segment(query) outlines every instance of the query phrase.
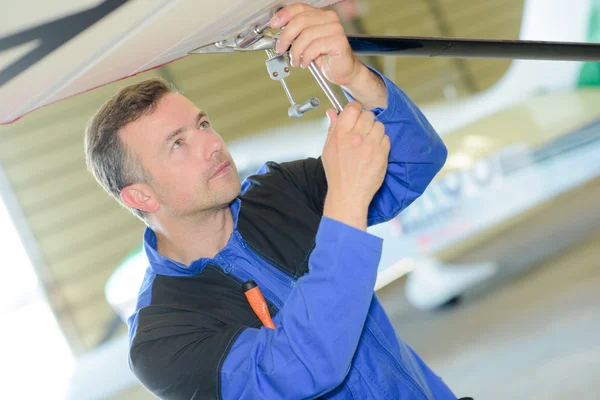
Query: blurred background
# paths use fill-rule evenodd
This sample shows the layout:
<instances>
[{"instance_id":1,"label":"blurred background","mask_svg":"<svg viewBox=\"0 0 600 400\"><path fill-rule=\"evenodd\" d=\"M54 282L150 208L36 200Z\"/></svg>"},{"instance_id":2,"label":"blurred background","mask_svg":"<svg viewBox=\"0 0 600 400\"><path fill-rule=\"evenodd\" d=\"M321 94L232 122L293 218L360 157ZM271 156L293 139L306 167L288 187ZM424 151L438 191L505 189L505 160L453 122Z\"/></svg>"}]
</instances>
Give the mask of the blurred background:
<instances>
[{"instance_id":1,"label":"blurred background","mask_svg":"<svg viewBox=\"0 0 600 400\"><path fill-rule=\"evenodd\" d=\"M397 219L371 230L386 239L377 290L399 333L459 395L483 399L598 399L596 383L600 377L600 144L600 76L597 64L479 59L446 59L407 57L363 57L363 61L390 77L421 107L450 149L448 162L426 193ZM155 398L134 380L127 366L126 316L131 312L145 266L140 248L144 225L102 191L84 165L83 132L88 119L119 87L155 76L166 78L207 113L230 147L242 179L264 163L317 155L326 133L326 99L308 71L294 69L287 83L298 102L317 95L323 105L295 122L286 117L289 103L279 84L267 78L264 52L238 54L190 56L146 73L90 91L36 111L11 124L0 126L0 244L4 277L0 282L0 363L4 379L1 398L98 399L150 399ZM594 0L347 0L335 7L348 33L412 36L595 41L600 40L598 2Z\"/></svg>"}]
</instances>

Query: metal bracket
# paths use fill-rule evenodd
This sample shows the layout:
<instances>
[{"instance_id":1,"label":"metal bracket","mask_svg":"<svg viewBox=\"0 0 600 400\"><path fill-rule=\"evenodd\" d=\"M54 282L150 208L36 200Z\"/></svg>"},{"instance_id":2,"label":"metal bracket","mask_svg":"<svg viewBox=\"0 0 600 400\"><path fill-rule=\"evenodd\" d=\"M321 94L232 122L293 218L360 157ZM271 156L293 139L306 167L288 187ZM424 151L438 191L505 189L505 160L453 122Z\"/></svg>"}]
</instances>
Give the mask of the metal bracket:
<instances>
[{"instance_id":1,"label":"metal bracket","mask_svg":"<svg viewBox=\"0 0 600 400\"><path fill-rule=\"evenodd\" d=\"M222 40L214 43L197 48L189 52L189 54L200 54L223 53L243 52L265 50L275 48L275 39L270 37L262 37L255 40L245 48L240 48L237 42L240 38Z\"/></svg>"},{"instance_id":2,"label":"metal bracket","mask_svg":"<svg viewBox=\"0 0 600 400\"><path fill-rule=\"evenodd\" d=\"M269 57L265 63L269 74L272 80L280 80L285 78L289 76L290 72L290 68L283 54L279 55L275 55L273 51L267 50L268 57Z\"/></svg>"},{"instance_id":3,"label":"metal bracket","mask_svg":"<svg viewBox=\"0 0 600 400\"><path fill-rule=\"evenodd\" d=\"M284 79L290 75L290 67L284 54L278 54L269 49L270 50L266 50L268 57L265 63L270 77L273 80L280 81L291 105L288 111L288 116L293 119L299 118L309 111L318 107L320 103L318 99L314 97L301 104L296 104Z\"/></svg>"}]
</instances>

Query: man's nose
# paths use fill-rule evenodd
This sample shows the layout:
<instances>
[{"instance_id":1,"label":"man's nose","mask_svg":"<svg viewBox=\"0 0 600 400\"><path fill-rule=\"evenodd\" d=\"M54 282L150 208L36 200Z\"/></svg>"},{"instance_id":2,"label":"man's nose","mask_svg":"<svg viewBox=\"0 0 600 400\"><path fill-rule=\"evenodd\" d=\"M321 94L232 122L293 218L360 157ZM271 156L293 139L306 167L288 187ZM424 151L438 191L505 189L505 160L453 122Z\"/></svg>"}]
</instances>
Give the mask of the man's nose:
<instances>
[{"instance_id":1,"label":"man's nose","mask_svg":"<svg viewBox=\"0 0 600 400\"><path fill-rule=\"evenodd\" d=\"M220 153L221 153L223 148L223 144L221 140L216 136L212 136L212 135L207 139L206 154L206 159L209 160L216 158L218 158Z\"/></svg>"}]
</instances>

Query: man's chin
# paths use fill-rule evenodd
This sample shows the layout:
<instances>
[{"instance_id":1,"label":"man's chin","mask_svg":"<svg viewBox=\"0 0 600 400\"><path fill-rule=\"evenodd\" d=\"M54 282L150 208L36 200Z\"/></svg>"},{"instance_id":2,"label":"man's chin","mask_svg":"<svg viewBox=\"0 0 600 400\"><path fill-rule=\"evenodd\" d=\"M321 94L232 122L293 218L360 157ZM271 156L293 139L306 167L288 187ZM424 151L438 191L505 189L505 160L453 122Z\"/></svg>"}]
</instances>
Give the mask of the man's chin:
<instances>
[{"instance_id":1,"label":"man's chin","mask_svg":"<svg viewBox=\"0 0 600 400\"><path fill-rule=\"evenodd\" d=\"M237 184L232 185L231 189L227 196L229 200L227 204L229 204L235 200L238 196L240 194L241 188L241 184L239 180L239 178L236 183Z\"/></svg>"},{"instance_id":2,"label":"man's chin","mask_svg":"<svg viewBox=\"0 0 600 400\"><path fill-rule=\"evenodd\" d=\"M241 188L241 184L238 178L235 182L228 182L228 184L218 188L213 189L212 196L209 197L212 199L210 208L217 208L226 207L230 205L236 198L240 194ZM200 194L200 196L206 198L206 192Z\"/></svg>"},{"instance_id":3,"label":"man's chin","mask_svg":"<svg viewBox=\"0 0 600 400\"><path fill-rule=\"evenodd\" d=\"M239 177L233 171L228 174L230 176L223 176L219 182L213 182L216 183L212 185L215 189L215 190L221 193L226 196L232 196L234 197L238 195L241 190L241 183Z\"/></svg>"}]
</instances>

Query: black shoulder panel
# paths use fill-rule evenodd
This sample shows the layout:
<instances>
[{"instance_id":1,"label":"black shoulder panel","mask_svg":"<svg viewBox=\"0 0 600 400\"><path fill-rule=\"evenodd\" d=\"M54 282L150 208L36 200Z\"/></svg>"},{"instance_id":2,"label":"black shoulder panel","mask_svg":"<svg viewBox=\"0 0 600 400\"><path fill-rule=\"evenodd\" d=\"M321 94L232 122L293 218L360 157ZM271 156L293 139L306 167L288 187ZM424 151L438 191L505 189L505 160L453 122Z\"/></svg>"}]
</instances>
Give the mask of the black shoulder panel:
<instances>
[{"instance_id":1,"label":"black shoulder panel","mask_svg":"<svg viewBox=\"0 0 600 400\"><path fill-rule=\"evenodd\" d=\"M238 229L244 239L257 254L277 268L296 279L307 271L309 255L313 248L323 209L324 198L327 190L326 180L321 159L311 159L278 164L273 162L267 163L263 169L264 173L248 177L249 187L241 196L241 205L238 222Z\"/></svg>"},{"instance_id":2,"label":"black shoulder panel","mask_svg":"<svg viewBox=\"0 0 600 400\"><path fill-rule=\"evenodd\" d=\"M130 364L135 375L149 390L162 399L220 399L220 370L226 354L233 342L245 327L260 327L260 322L250 307L241 288L241 282L226 274L218 267L209 265L200 274L190 277L174 277L158 275L154 280L150 305L141 309L138 315L138 325L130 349ZM267 301L272 315L277 312L276 306Z\"/></svg>"}]
</instances>

